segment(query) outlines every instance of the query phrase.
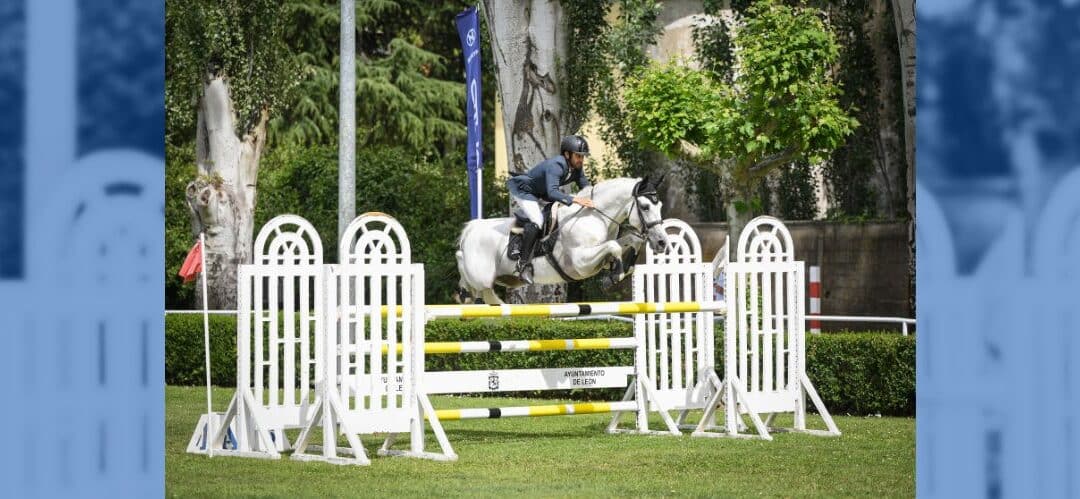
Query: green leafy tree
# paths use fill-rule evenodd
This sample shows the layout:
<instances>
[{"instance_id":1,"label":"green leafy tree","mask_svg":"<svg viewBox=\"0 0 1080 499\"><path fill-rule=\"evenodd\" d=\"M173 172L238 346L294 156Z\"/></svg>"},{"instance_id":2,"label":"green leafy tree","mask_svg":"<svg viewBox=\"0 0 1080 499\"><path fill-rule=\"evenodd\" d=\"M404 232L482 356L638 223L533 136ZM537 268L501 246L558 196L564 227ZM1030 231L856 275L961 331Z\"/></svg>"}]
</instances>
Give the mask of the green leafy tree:
<instances>
[{"instance_id":1,"label":"green leafy tree","mask_svg":"<svg viewBox=\"0 0 1080 499\"><path fill-rule=\"evenodd\" d=\"M194 145L197 176L188 183L185 192L194 234L205 233L209 303L212 308L232 308L236 301L236 265L250 260L258 167L267 142L267 123L272 113L287 99L300 77L284 38L285 20L283 3L272 0L167 0L166 5L166 74L167 142L174 145Z\"/></svg>"},{"instance_id":2,"label":"green leafy tree","mask_svg":"<svg viewBox=\"0 0 1080 499\"><path fill-rule=\"evenodd\" d=\"M409 1L378 0L357 3L355 20L357 29L356 107L358 148L373 145L403 146L430 154L443 154L456 147L465 137L464 116L464 91L453 17L461 7ZM337 138L340 28L340 9L338 3L315 0L290 0L283 7L288 20L285 37L296 54L296 62L303 75L294 102L270 122L271 136L279 142L294 144L331 144Z\"/></svg>"},{"instance_id":3,"label":"green leafy tree","mask_svg":"<svg viewBox=\"0 0 1080 499\"><path fill-rule=\"evenodd\" d=\"M694 69L681 62L652 67L631 81L625 98L636 137L667 155L692 159L694 164L723 177L732 196L726 209L731 234L738 234L760 204L753 197L753 187L772 170L796 161L818 164L840 145L858 124L837 102L841 91L830 74L830 66L836 62L839 49L834 37L816 11L780 5L770 0L763 0L750 6L733 36L735 71L731 82L714 76L715 71Z\"/></svg>"},{"instance_id":4,"label":"green leafy tree","mask_svg":"<svg viewBox=\"0 0 1080 499\"><path fill-rule=\"evenodd\" d=\"M166 7L167 81L166 94L169 192L180 196L167 221L171 263L191 246L191 232L207 231L211 305L229 308L235 299L235 264L250 259L257 191L263 197L260 162L276 146L319 146L337 143L340 27L340 4L321 0L249 1L231 0L168 1ZM464 96L458 39L452 20L461 6L409 1L376 0L357 3L357 138L361 157L365 148L397 145L426 158L462 159ZM167 278L171 306L189 306L191 297L171 270ZM336 203L336 194L325 192L327 203Z\"/></svg>"},{"instance_id":5,"label":"green leafy tree","mask_svg":"<svg viewBox=\"0 0 1080 499\"><path fill-rule=\"evenodd\" d=\"M650 170L650 154L635 138L628 119L623 93L627 79L635 76L649 66L646 48L655 44L661 29L656 20L663 8L662 4L648 0L597 1L593 0L562 0L566 27L568 56L564 65L566 77L561 82L572 129L576 129L593 115L597 117L598 132L604 143L613 150L618 162L596 165L605 176L643 175Z\"/></svg>"}]
</instances>

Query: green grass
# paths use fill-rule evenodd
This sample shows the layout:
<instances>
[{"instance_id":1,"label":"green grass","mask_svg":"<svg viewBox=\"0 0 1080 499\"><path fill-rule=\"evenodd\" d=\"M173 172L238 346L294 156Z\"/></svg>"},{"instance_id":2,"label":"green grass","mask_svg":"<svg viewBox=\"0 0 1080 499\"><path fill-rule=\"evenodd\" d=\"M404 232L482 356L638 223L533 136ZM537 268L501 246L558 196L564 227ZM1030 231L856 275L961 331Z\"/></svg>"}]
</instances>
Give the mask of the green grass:
<instances>
[{"instance_id":1,"label":"green grass","mask_svg":"<svg viewBox=\"0 0 1080 499\"><path fill-rule=\"evenodd\" d=\"M205 392L202 388L166 387L166 489L168 496L258 496L262 497L329 496L552 496L903 496L914 496L914 418L835 417L843 435L835 438L791 433L774 434L774 441L627 435L609 435L603 432L609 417L602 415L443 422L459 461L449 463L403 458L384 458L373 455L381 440L372 437L363 440L373 465L360 467L301 462L220 457L186 454L185 449L200 413L205 411ZM552 403L538 400L434 397L435 408L507 406ZM233 390L221 387L215 390L215 410L223 410ZM810 416L811 427L824 428L819 418ZM429 431L428 451L438 449ZM791 424L789 416L778 418L777 424ZM399 438L399 449L408 440Z\"/></svg>"}]
</instances>

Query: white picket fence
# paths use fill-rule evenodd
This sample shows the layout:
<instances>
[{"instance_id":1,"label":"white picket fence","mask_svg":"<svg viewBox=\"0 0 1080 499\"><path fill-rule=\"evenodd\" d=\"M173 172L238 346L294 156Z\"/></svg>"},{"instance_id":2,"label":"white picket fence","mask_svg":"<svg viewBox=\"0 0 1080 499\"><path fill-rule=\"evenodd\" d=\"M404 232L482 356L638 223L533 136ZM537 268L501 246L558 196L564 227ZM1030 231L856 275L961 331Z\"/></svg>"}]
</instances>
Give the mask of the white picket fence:
<instances>
[{"instance_id":1,"label":"white picket fence","mask_svg":"<svg viewBox=\"0 0 1080 499\"><path fill-rule=\"evenodd\" d=\"M713 302L713 264L703 262L699 240L688 225L675 219L664 222L672 243L662 255L646 251L646 263L635 267L632 302L552 305L457 306L424 304L424 266L411 262L410 242L400 223L383 213L358 216L347 228L339 248L340 264L324 264L320 240L312 225L296 215L284 215L267 222L256 239L254 264L240 266L237 391L225 413L203 415L188 446L188 452L275 458L292 448L294 459L360 464L369 462L358 437L376 433L389 434L378 454L452 460L457 459L439 420L613 412L609 432L681 434L685 428L697 436L743 436L741 414L748 414L759 437L770 439L768 424L772 414L794 412L794 430L806 430L804 393L810 395L832 436L840 433L805 375L803 263L793 260L790 235L779 221L765 216L754 220L740 239L739 260L726 266L735 283L725 302ZM461 343L424 344L425 322L449 317L587 315L595 312L634 315L634 337L536 342L488 342L487 349ZM579 348L634 349L633 365L555 369L424 372L424 354L501 350L504 343L512 350L534 351ZM624 399L612 403L436 411L427 396L432 393L485 393L512 390L551 390L583 387L626 387ZM714 313L728 313L724 380L715 373ZM435 436L441 452L425 452L425 420ZM659 412L666 428L658 433L648 427L648 413ZM392 449L396 434L409 433L408 451ZM634 429L619 429L621 413L635 413ZM724 425L715 426L715 410L729 406ZM321 447L308 442L314 429L322 429ZM697 424L685 424L689 412L703 411ZM294 447L289 443L285 431L301 429ZM337 436L345 435L348 446L339 449Z\"/></svg>"}]
</instances>

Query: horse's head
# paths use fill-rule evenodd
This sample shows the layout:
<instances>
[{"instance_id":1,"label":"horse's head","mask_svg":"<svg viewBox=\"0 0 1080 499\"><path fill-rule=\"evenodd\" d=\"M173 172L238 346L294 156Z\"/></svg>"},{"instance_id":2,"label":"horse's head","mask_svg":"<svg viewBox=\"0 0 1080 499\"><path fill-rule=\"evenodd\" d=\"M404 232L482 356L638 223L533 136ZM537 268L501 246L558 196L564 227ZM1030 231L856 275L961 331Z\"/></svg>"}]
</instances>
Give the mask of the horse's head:
<instances>
[{"instance_id":1,"label":"horse's head","mask_svg":"<svg viewBox=\"0 0 1080 499\"><path fill-rule=\"evenodd\" d=\"M648 175L634 187L634 206L631 210L631 224L637 227L644 232L647 241L653 251L659 253L664 251L668 244L668 236L661 226L663 219L661 211L663 205L658 196L658 187L664 178L664 174L654 180Z\"/></svg>"}]
</instances>

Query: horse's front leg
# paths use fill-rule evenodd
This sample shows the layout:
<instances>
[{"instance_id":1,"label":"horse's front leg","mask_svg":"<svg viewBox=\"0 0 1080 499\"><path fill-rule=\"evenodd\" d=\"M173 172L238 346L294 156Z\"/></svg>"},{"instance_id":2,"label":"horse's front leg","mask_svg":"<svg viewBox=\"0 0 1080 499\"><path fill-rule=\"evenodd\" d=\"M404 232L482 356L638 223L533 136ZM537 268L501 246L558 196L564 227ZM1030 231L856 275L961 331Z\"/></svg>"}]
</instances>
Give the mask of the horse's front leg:
<instances>
[{"instance_id":1,"label":"horse's front leg","mask_svg":"<svg viewBox=\"0 0 1080 499\"><path fill-rule=\"evenodd\" d=\"M584 277L590 277L598 273L606 262L611 258L621 258L622 254L622 248L616 241L607 241L599 245L580 248L574 248L569 251L569 255L574 267L582 273Z\"/></svg>"},{"instance_id":2,"label":"horse's front leg","mask_svg":"<svg viewBox=\"0 0 1080 499\"><path fill-rule=\"evenodd\" d=\"M644 247L644 241L641 237L631 234L629 234L620 238L616 241L622 249L620 256L619 264L616 269L620 275L615 276L616 282L621 280L631 273L639 255Z\"/></svg>"}]
</instances>

